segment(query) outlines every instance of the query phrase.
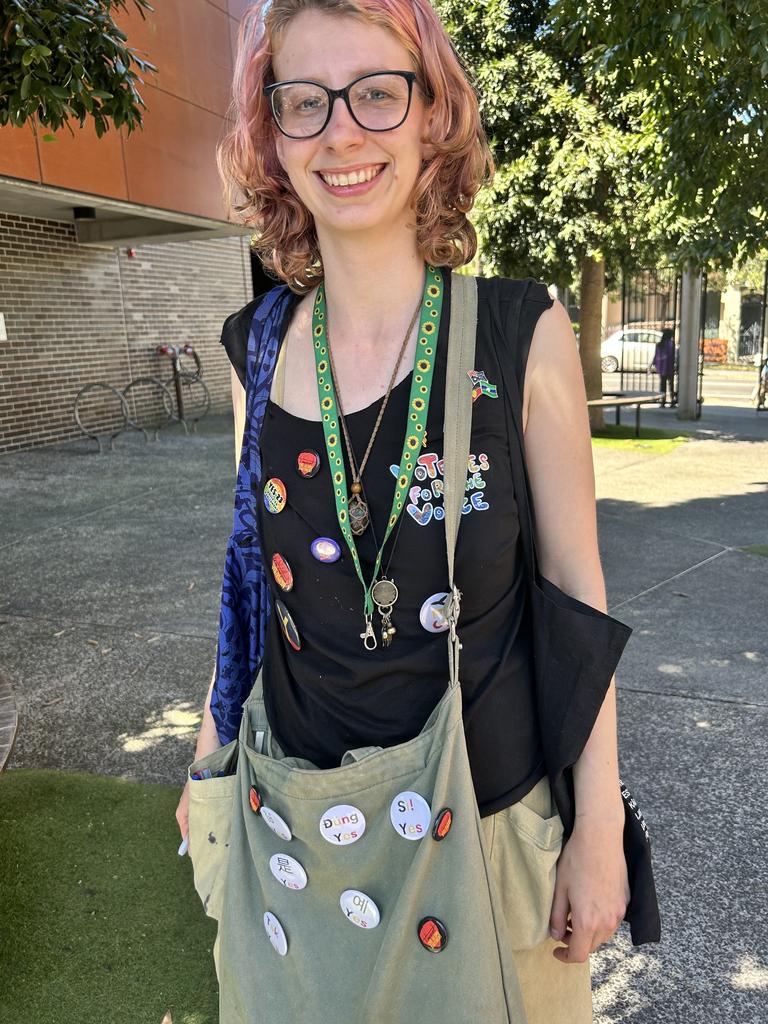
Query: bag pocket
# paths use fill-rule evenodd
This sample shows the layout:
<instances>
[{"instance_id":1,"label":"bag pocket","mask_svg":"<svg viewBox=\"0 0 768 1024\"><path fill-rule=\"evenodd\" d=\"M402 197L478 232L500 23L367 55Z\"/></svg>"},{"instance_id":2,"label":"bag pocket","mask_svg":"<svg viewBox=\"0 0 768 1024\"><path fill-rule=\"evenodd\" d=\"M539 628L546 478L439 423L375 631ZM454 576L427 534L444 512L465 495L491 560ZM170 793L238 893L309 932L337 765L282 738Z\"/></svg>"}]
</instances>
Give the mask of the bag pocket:
<instances>
[{"instance_id":1,"label":"bag pocket","mask_svg":"<svg viewBox=\"0 0 768 1024\"><path fill-rule=\"evenodd\" d=\"M549 922L555 886L556 866L562 847L564 831L562 820L552 799L549 778L545 775L522 799L490 817L489 853L491 873L505 923L510 948L516 950L531 949L549 936Z\"/></svg>"},{"instance_id":2,"label":"bag pocket","mask_svg":"<svg viewBox=\"0 0 768 1024\"><path fill-rule=\"evenodd\" d=\"M228 859L232 822L233 802L238 788L237 767L238 739L234 739L222 747L191 764L188 769L189 785L189 854L193 867L194 884L206 914L214 919L219 920L223 888L224 872ZM212 773L212 778L194 779L191 775L208 770Z\"/></svg>"}]
</instances>

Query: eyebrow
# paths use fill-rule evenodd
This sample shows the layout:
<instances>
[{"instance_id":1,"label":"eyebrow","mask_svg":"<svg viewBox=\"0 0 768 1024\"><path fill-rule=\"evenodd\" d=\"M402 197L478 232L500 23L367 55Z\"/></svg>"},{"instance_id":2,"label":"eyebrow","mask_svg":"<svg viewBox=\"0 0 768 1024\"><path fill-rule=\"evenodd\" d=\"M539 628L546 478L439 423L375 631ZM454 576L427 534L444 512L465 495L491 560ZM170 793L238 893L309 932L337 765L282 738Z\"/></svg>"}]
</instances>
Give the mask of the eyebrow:
<instances>
[{"instance_id":1,"label":"eyebrow","mask_svg":"<svg viewBox=\"0 0 768 1024\"><path fill-rule=\"evenodd\" d=\"M391 67L378 65L380 66L362 68L352 72L348 82L350 82L369 74L374 74L383 72L404 71L410 71L410 68ZM275 81L302 81L315 82L328 86L327 82L323 80L322 76L309 74L307 75L296 75L290 78L278 78L275 75Z\"/></svg>"}]
</instances>

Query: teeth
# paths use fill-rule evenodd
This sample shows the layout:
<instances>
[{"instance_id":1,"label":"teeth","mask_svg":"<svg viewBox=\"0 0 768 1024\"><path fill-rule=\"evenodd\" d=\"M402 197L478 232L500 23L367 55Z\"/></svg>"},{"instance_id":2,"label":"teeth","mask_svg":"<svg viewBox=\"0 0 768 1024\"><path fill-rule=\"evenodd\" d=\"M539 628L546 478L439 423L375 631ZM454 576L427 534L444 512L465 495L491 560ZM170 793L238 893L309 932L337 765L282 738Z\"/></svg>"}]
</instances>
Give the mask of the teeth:
<instances>
[{"instance_id":1,"label":"teeth","mask_svg":"<svg viewBox=\"0 0 768 1024\"><path fill-rule=\"evenodd\" d=\"M345 174L327 174L321 172L321 176L325 182L333 186L344 186L357 184L366 181L370 181L379 171L379 167L370 167L372 168L363 169Z\"/></svg>"}]
</instances>

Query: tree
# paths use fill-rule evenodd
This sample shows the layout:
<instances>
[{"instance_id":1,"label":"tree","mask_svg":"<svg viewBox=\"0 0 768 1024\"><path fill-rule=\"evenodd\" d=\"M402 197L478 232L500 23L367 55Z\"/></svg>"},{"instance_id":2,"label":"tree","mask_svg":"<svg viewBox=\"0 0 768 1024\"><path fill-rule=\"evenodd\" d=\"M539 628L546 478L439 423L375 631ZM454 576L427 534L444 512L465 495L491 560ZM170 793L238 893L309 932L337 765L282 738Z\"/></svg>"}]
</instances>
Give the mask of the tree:
<instances>
[{"instance_id":1,"label":"tree","mask_svg":"<svg viewBox=\"0 0 768 1024\"><path fill-rule=\"evenodd\" d=\"M756 111L744 104L744 90L757 86L753 71L730 72L727 82L740 88L736 99L715 87L730 45L734 61L745 58L746 48L711 24L702 64L692 70L688 58L695 45L696 11L743 6L756 15L766 0L688 0L678 26L685 34L685 45L674 58L654 52L663 45L666 3L649 0L660 31L645 35L648 5L621 0L598 4L591 0L530 0L522 5L502 0L441 0L440 8L460 54L476 76L482 109L499 169L494 185L478 200L477 216L484 261L491 269L510 274L533 274L561 284L581 278L580 352L588 398L601 395L600 346L601 301L606 278L615 280L621 271L666 257L676 261L732 260L754 248L765 222L764 190L744 186L745 130L759 143L764 164L761 93ZM592 428L602 426L602 413L591 409ZM700 174L696 164L707 162L716 147L719 153ZM758 158L750 152L747 168Z\"/></svg>"},{"instance_id":2,"label":"tree","mask_svg":"<svg viewBox=\"0 0 768 1024\"><path fill-rule=\"evenodd\" d=\"M552 24L569 53L579 53L589 81L605 77L614 98L633 88L643 88L647 99L643 120L661 144L648 168L653 187L663 202L665 215L679 221L676 257L680 262L727 264L744 259L764 245L768 223L768 3L764 0L689 0L673 6L664 0L643 0L643 4L621 0L555 0Z\"/></svg>"},{"instance_id":3,"label":"tree","mask_svg":"<svg viewBox=\"0 0 768 1024\"><path fill-rule=\"evenodd\" d=\"M52 0L42 3L31 0L0 0L0 125L22 125L35 115L39 122L57 130L74 117L82 126L90 116L99 138L108 130L111 121L115 128L125 126L129 132L142 124L141 108L147 109L136 85L144 82L137 72L157 71L154 65L137 57L135 51L126 44L127 37L116 25L112 16L115 10L125 9L128 0ZM154 9L147 0L132 0L141 15ZM56 137L49 134L42 137L48 142Z\"/></svg>"}]
</instances>

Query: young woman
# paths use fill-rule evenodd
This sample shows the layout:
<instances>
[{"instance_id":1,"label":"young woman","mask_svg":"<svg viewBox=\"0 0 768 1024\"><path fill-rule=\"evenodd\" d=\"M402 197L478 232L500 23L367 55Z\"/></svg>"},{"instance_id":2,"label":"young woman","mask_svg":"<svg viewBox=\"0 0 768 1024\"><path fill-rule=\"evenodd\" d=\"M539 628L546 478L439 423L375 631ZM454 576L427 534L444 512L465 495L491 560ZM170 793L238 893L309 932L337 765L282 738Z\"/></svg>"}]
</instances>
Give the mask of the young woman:
<instances>
[{"instance_id":1,"label":"young woman","mask_svg":"<svg viewBox=\"0 0 768 1024\"><path fill-rule=\"evenodd\" d=\"M451 270L467 263L476 251L475 233L465 214L493 168L474 96L444 30L426 0L273 0L248 10L241 31L235 78L236 124L219 151L224 179L244 198L236 210L254 229L261 259L293 292L276 335L281 349L260 433L261 483L278 481L259 503L258 532L268 570L273 609L264 637L263 684L270 724L285 754L330 769L354 746L400 744L419 732L445 687L447 657L441 619L445 587L445 535L441 527L442 418ZM614 681L574 770L576 825L564 846L543 763L532 694L530 628L498 365L489 342L488 283L480 280L475 386L468 486L456 557L456 580L460 589L464 723L475 791L492 864L505 844L520 844L523 858L547 850L552 860L537 881L496 873L529 1023L578 1024L592 1020L589 955L615 934L630 897L622 839L625 818L619 786ZM531 348L524 369L523 416L526 460L536 509L537 546L542 574L572 596L604 612L607 600L598 551L590 435L582 373L568 315L539 285L522 309L519 345ZM357 510L356 548L366 581L383 546L379 574L397 583L398 595L388 614L363 615L361 583L338 525L323 429L313 335L320 282L334 389L345 436L337 439L344 458L350 512ZM444 294L429 411L414 485L392 531L387 531L408 413L427 267L437 268ZM196 750L198 759L235 735L243 698L230 700L221 644ZM245 414L242 381L233 371L238 458ZM187 832L188 781L176 815L183 837ZM254 303L234 322L244 346ZM288 593L293 579L312 583Z\"/></svg>"}]
</instances>

